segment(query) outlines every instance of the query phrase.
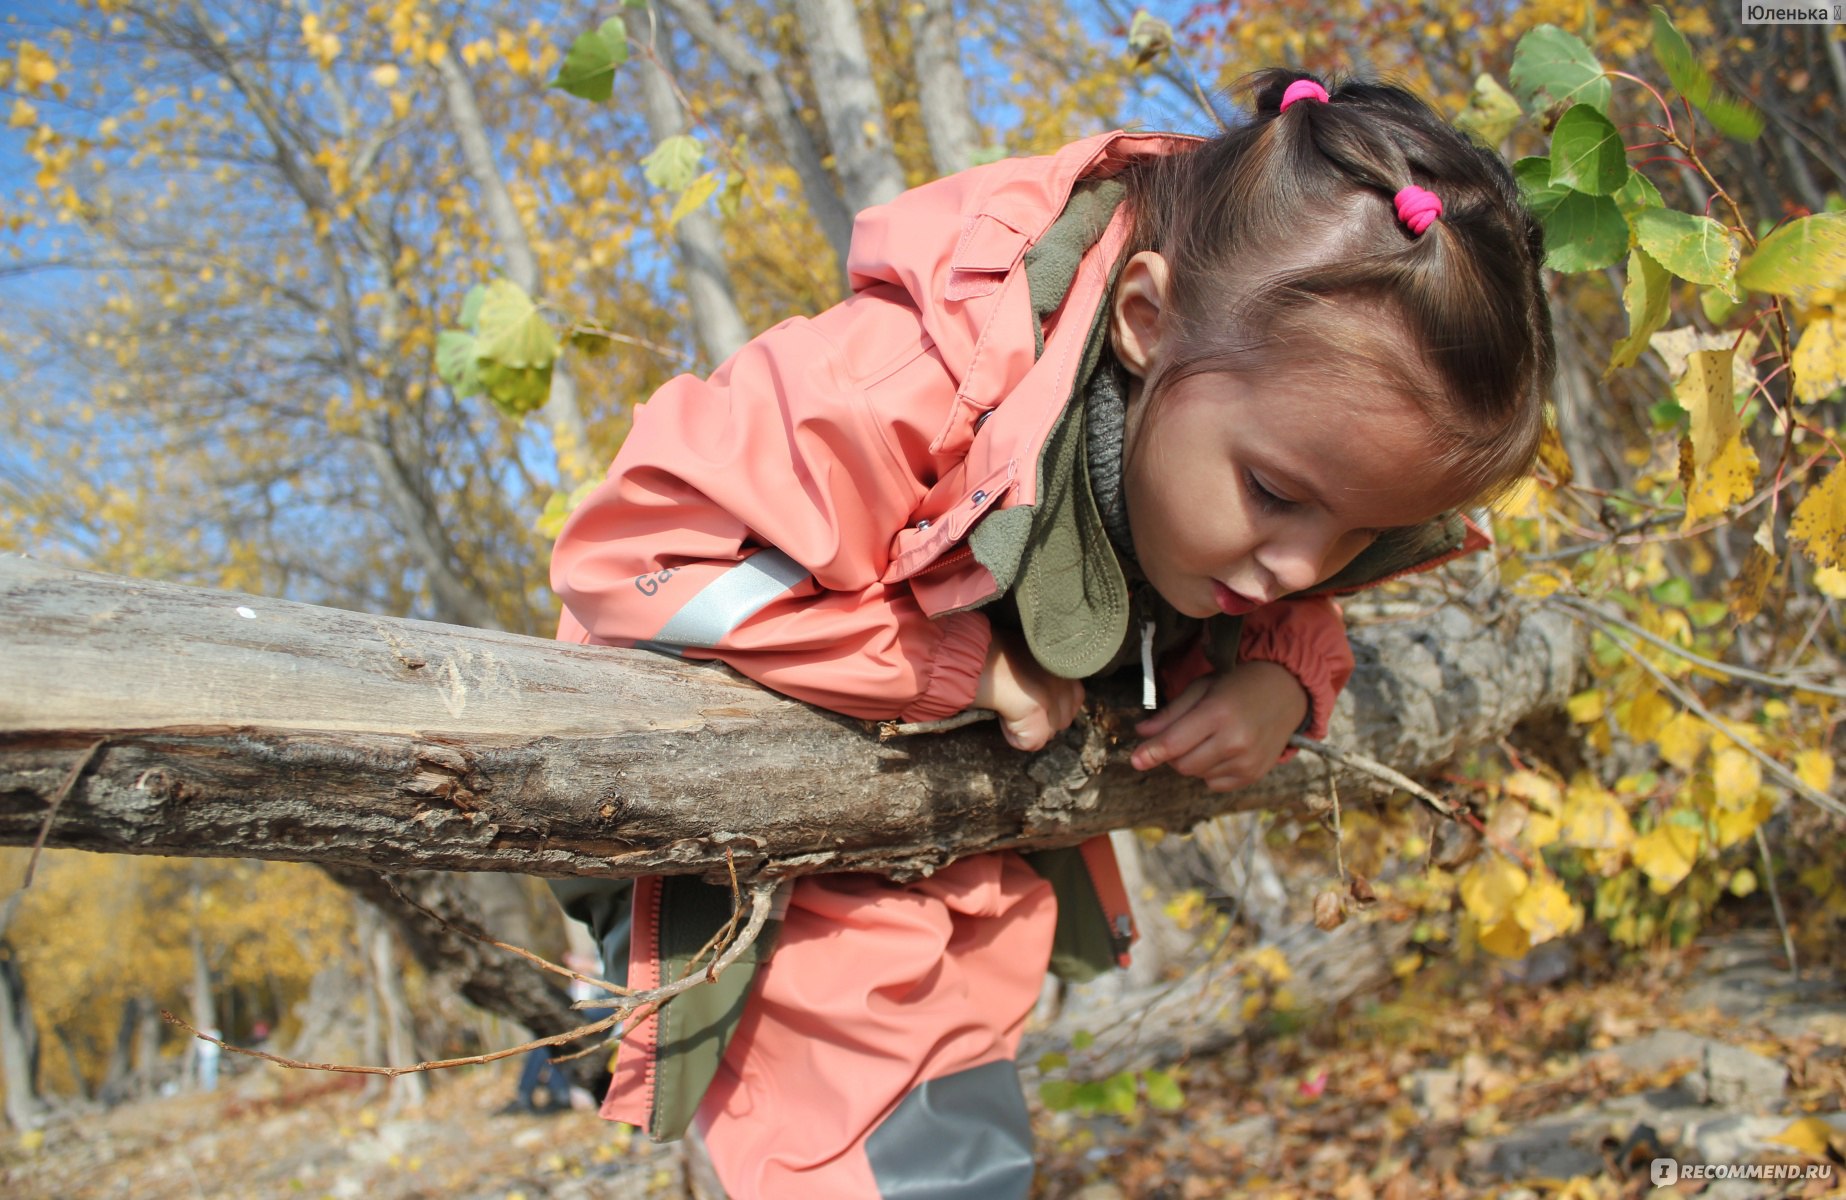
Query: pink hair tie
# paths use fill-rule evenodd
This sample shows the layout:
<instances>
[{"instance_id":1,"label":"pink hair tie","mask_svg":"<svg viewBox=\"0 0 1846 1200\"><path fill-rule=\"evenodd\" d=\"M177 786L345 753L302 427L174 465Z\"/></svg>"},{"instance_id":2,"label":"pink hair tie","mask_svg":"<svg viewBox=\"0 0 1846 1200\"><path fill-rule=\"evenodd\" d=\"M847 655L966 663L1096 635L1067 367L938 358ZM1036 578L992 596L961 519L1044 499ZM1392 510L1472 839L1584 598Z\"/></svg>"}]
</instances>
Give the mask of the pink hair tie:
<instances>
[{"instance_id":1,"label":"pink hair tie","mask_svg":"<svg viewBox=\"0 0 1846 1200\"><path fill-rule=\"evenodd\" d=\"M1442 200L1435 193L1411 184L1395 194L1396 212L1399 220L1409 228L1412 234L1420 236L1443 212Z\"/></svg>"},{"instance_id":2,"label":"pink hair tie","mask_svg":"<svg viewBox=\"0 0 1846 1200\"><path fill-rule=\"evenodd\" d=\"M1309 100L1321 103L1329 103L1329 94L1322 85L1311 79L1297 79L1285 88L1279 111L1286 111L1290 105L1299 100Z\"/></svg>"}]
</instances>

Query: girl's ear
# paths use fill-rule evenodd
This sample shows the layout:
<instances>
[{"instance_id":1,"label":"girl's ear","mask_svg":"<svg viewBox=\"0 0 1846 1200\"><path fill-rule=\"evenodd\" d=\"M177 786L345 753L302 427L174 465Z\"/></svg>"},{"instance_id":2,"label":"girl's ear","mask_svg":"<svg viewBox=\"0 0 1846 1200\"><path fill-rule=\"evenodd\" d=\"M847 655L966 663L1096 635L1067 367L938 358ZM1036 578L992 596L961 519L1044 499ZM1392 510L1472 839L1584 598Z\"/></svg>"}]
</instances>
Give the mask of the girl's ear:
<instances>
[{"instance_id":1,"label":"girl's ear","mask_svg":"<svg viewBox=\"0 0 1846 1200\"><path fill-rule=\"evenodd\" d=\"M1163 336L1169 333L1167 294L1169 276L1168 263L1157 251L1143 251L1133 255L1123 267L1111 299L1111 342L1117 358L1134 377L1146 378L1159 356Z\"/></svg>"}]
</instances>

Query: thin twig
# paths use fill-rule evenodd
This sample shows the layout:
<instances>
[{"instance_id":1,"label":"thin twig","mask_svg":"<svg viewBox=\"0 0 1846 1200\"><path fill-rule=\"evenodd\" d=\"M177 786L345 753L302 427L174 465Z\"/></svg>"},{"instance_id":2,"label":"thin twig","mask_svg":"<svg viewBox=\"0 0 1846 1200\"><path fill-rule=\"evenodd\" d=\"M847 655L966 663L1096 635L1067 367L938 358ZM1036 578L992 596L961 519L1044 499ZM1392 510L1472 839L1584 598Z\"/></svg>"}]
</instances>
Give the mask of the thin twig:
<instances>
[{"instance_id":1,"label":"thin twig","mask_svg":"<svg viewBox=\"0 0 1846 1200\"><path fill-rule=\"evenodd\" d=\"M1349 751L1338 749L1327 743L1314 741L1299 735L1291 735L1288 745L1310 752L1352 769L1368 774L1410 793L1423 801L1440 814L1452 820L1458 819L1459 814L1453 806L1413 780L1373 759Z\"/></svg>"},{"instance_id":2,"label":"thin twig","mask_svg":"<svg viewBox=\"0 0 1846 1200\"><path fill-rule=\"evenodd\" d=\"M219 1038L200 1031L168 1010L161 1009L161 1018L198 1038L216 1045L227 1052L268 1061L287 1068L391 1077L468 1065L477 1065L527 1053L533 1049L558 1045L613 1028L625 1018L626 1012L618 1011L594 1023L520 1045L470 1057L422 1062L400 1067L313 1063L232 1045Z\"/></svg>"},{"instance_id":3,"label":"thin twig","mask_svg":"<svg viewBox=\"0 0 1846 1200\"><path fill-rule=\"evenodd\" d=\"M520 947L499 941L482 932L453 923L403 892L391 875L381 874L380 878L396 898L451 932L460 934L522 958L546 971L600 988L618 996L628 996L632 991L620 985L580 973L567 967L556 964Z\"/></svg>"},{"instance_id":4,"label":"thin twig","mask_svg":"<svg viewBox=\"0 0 1846 1200\"><path fill-rule=\"evenodd\" d=\"M1782 690L1796 690L1846 699L1846 688L1802 681L1791 677L1771 675L1717 661L1698 654L1665 639L1621 617L1609 613L1575 597L1554 593L1545 602L1561 607L1581 621L1586 618L1593 624L1618 627L1710 672Z\"/></svg>"},{"instance_id":5,"label":"thin twig","mask_svg":"<svg viewBox=\"0 0 1846 1200\"><path fill-rule=\"evenodd\" d=\"M1761 751L1744 736L1736 733L1689 691L1683 688L1641 655L1635 646L1625 641L1612 630L1605 629L1603 633L1655 679L1661 687L1727 737L1737 746L1756 759L1786 787L1835 816L1846 817L1846 804L1810 786L1773 758Z\"/></svg>"},{"instance_id":6,"label":"thin twig","mask_svg":"<svg viewBox=\"0 0 1846 1200\"><path fill-rule=\"evenodd\" d=\"M1763 863L1765 885L1769 892L1774 912L1788 959L1791 978L1799 979L1796 952L1774 877L1773 865L1767 840L1759 824L1754 831L1756 841Z\"/></svg>"},{"instance_id":7,"label":"thin twig","mask_svg":"<svg viewBox=\"0 0 1846 1200\"><path fill-rule=\"evenodd\" d=\"M107 741L107 737L99 739L88 747L84 754L65 776L54 794L35 842L19 890L22 892L31 885L41 852L46 843L57 813L78 779Z\"/></svg>"},{"instance_id":8,"label":"thin twig","mask_svg":"<svg viewBox=\"0 0 1846 1200\"><path fill-rule=\"evenodd\" d=\"M917 722L884 721L879 724L879 736L881 741L895 737L948 732L972 724L996 718L998 714L992 710L972 708L955 715L937 720Z\"/></svg>"}]
</instances>

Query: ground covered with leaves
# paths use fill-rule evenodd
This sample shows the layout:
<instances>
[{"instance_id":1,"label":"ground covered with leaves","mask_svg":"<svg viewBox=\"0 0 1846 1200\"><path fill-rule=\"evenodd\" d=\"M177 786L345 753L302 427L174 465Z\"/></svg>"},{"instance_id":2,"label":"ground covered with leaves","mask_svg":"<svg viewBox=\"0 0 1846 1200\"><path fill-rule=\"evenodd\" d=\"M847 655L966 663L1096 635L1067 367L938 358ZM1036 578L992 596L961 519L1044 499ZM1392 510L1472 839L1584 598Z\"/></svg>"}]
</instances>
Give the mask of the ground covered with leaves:
<instances>
[{"instance_id":1,"label":"ground covered with leaves","mask_svg":"<svg viewBox=\"0 0 1846 1200\"><path fill-rule=\"evenodd\" d=\"M1382 994L1177 1068L1184 1103L1171 1112L1143 1103L1130 1116L1039 1110L1041 1198L1193 1200L1242 1195L1404 1199L1416 1197L1624 1197L1652 1194L1652 1161L1778 1164L1803 1177L1783 1182L1681 1181L1676 1194L1717 1197L1846 1195L1841 1154L1846 1144L1846 1002L1836 979L1811 970L1792 980L1773 932L1741 930L1619 968L1579 953L1560 977L1539 983L1489 969L1433 965ZM291 1075L264 1066L240 1071L215 1095L184 1095L67 1117L43 1131L9 1141L0 1164L0 1191L12 1196L165 1198L230 1196L563 1198L686 1195L681 1157L582 1111L543 1116L498 1114L515 1089L516 1062L448 1073L420 1110L393 1112L387 1095L363 1095L358 1077Z\"/></svg>"}]
</instances>

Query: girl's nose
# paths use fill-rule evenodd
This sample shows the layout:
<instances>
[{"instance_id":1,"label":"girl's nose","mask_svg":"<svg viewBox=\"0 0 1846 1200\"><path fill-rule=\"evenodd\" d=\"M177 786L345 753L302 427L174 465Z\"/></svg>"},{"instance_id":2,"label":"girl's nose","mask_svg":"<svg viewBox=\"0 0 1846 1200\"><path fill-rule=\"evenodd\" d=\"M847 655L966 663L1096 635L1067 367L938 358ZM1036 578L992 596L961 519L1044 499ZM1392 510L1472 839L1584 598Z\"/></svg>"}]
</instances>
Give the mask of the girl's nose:
<instances>
[{"instance_id":1,"label":"girl's nose","mask_svg":"<svg viewBox=\"0 0 1846 1200\"><path fill-rule=\"evenodd\" d=\"M1311 587L1323 578L1323 568L1332 547L1327 539L1317 536L1298 534L1292 537L1273 540L1257 554L1257 561L1274 581L1272 599Z\"/></svg>"}]
</instances>

